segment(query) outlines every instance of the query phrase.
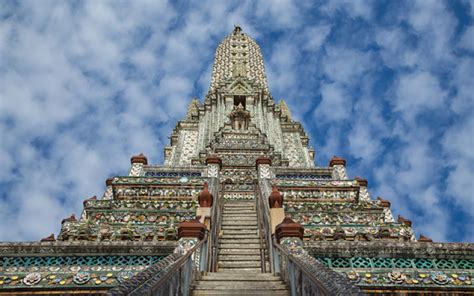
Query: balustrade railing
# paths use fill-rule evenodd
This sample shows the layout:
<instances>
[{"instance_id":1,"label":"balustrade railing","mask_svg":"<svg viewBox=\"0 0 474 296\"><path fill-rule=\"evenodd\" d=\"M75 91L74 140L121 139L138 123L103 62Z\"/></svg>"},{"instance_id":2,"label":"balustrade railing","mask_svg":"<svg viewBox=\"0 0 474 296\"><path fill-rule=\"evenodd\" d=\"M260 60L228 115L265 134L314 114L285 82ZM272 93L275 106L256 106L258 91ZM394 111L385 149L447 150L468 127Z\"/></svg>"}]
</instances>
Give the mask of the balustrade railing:
<instances>
[{"instance_id":1,"label":"balustrade railing","mask_svg":"<svg viewBox=\"0 0 474 296\"><path fill-rule=\"evenodd\" d=\"M280 273L283 279L290 287L292 296L335 295L367 295L355 286L345 277L327 267L312 257L299 246L290 252L290 251L278 243L274 240L274 246L277 251L275 255L276 261L279 266Z\"/></svg>"},{"instance_id":2,"label":"balustrade railing","mask_svg":"<svg viewBox=\"0 0 474 296\"><path fill-rule=\"evenodd\" d=\"M219 186L220 186L218 178L212 178L210 184L210 190L214 197L213 204L211 212L211 225L209 243L209 257L208 271L213 272L217 271L217 267L219 244L219 234L221 230L221 226L223 206L223 200L221 199L221 195L223 199L223 195Z\"/></svg>"},{"instance_id":3,"label":"balustrade railing","mask_svg":"<svg viewBox=\"0 0 474 296\"><path fill-rule=\"evenodd\" d=\"M198 268L200 260L207 260L201 256L207 252L203 247L207 241L207 233L203 240L199 241L189 250L183 254L172 254L156 264L149 267L132 278L118 286L108 291L107 295L119 296L124 295L171 295L188 296L190 291L190 286L195 277L198 273Z\"/></svg>"},{"instance_id":4,"label":"balustrade railing","mask_svg":"<svg viewBox=\"0 0 474 296\"><path fill-rule=\"evenodd\" d=\"M273 259L273 248L270 218L268 200L262 196L262 191L259 184L256 184L254 189L257 201L257 213L260 226L259 229L259 234L261 249L262 272L266 272L265 253L269 253L268 254L270 265L270 272L275 272L274 268ZM265 249L262 243L264 239L267 247Z\"/></svg>"}]
</instances>

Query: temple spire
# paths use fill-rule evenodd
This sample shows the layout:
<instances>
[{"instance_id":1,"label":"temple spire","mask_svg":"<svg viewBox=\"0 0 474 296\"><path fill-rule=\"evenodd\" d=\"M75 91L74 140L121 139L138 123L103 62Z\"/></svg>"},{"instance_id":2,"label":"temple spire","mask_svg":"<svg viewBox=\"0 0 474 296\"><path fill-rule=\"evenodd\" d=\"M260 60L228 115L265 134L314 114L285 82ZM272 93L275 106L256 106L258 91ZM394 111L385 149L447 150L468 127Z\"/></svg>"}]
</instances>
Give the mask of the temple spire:
<instances>
[{"instance_id":1,"label":"temple spire","mask_svg":"<svg viewBox=\"0 0 474 296\"><path fill-rule=\"evenodd\" d=\"M222 91L225 86L230 84L238 78L244 79L253 84L256 90L262 90L269 93L267 79L264 67L263 57L259 45L253 39L243 32L241 27L236 25L232 33L225 37L218 47L216 51L211 80L210 92Z\"/></svg>"}]
</instances>

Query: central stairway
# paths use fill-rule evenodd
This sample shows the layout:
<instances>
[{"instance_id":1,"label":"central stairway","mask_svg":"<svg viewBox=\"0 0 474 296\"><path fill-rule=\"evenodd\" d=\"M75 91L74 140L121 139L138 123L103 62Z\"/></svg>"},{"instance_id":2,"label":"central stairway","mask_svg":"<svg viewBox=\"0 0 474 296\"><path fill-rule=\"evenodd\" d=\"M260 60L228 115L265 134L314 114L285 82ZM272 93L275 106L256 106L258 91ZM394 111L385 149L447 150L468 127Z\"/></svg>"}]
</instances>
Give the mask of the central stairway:
<instances>
[{"instance_id":1,"label":"central stairway","mask_svg":"<svg viewBox=\"0 0 474 296\"><path fill-rule=\"evenodd\" d=\"M192 295L272 295L276 296L285 295L290 295L287 287L281 278L270 273L262 273L261 268L262 264L260 254L260 249L266 247L260 244L257 214L255 206L255 201L240 201L227 201L224 205L222 217L222 235L219 241L218 272L204 274L201 279L196 281L192 287ZM268 258L265 258L266 271L269 270Z\"/></svg>"}]
</instances>

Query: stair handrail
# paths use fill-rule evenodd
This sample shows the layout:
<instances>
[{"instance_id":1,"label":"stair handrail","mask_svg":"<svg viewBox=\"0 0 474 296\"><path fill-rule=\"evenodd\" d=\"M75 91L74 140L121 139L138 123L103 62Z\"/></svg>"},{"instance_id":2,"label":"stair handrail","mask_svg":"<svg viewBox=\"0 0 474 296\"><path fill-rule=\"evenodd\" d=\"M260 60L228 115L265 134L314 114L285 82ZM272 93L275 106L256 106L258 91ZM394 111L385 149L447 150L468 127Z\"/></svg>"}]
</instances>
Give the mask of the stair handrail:
<instances>
[{"instance_id":1,"label":"stair handrail","mask_svg":"<svg viewBox=\"0 0 474 296\"><path fill-rule=\"evenodd\" d=\"M180 295L185 296L189 295L190 286L198 273L198 265L196 259L200 257L198 253L201 252L202 248L208 239L207 230L204 238L196 243L191 249L183 254L178 254L174 253L168 256L168 263L163 260L150 266L118 286L109 290L106 294L111 296L132 295Z\"/></svg>"},{"instance_id":2,"label":"stair handrail","mask_svg":"<svg viewBox=\"0 0 474 296\"><path fill-rule=\"evenodd\" d=\"M259 230L260 239L264 239L261 237L263 236L266 242L266 243L270 266L270 272L275 272L273 261L273 248L270 219L269 208L268 200L263 197L260 185L257 181L254 187L255 195L256 193L258 207L257 211L260 225ZM265 261L262 257L262 272L266 272ZM261 248L262 246L262 240L261 243Z\"/></svg>"},{"instance_id":3,"label":"stair handrail","mask_svg":"<svg viewBox=\"0 0 474 296\"><path fill-rule=\"evenodd\" d=\"M210 246L208 259L209 257L208 271L213 272L217 272L217 261L219 249L219 235L221 230L223 201L221 197L223 198L222 189L220 188L219 179L217 178L211 178L210 182L211 184L210 188L212 193L214 197L213 201L213 205L211 211L210 240L209 238Z\"/></svg>"},{"instance_id":4,"label":"stair handrail","mask_svg":"<svg viewBox=\"0 0 474 296\"><path fill-rule=\"evenodd\" d=\"M304 295L366 295L360 288L354 285L345 277L321 263L306 252L301 252L296 256L280 245L274 236L273 245L278 253L274 256L278 256L279 268L283 280L291 287L291 296Z\"/></svg>"}]
</instances>

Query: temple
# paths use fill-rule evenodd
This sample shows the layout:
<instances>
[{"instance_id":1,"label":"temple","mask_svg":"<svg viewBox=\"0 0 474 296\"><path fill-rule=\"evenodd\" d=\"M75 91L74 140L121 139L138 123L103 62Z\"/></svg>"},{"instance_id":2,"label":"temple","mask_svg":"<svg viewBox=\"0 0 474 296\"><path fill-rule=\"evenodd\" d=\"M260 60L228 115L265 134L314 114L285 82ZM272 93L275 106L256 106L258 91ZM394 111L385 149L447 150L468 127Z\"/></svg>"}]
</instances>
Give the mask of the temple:
<instances>
[{"instance_id":1,"label":"temple","mask_svg":"<svg viewBox=\"0 0 474 296\"><path fill-rule=\"evenodd\" d=\"M389 201L381 197L374 198L368 191L368 181L359 177L349 177L346 172L346 160L335 155L326 166L314 165L315 153L301 124L293 119L288 104L283 100L276 102L270 94L261 50L255 41L237 26L217 47L209 91L202 102L196 98L191 100L185 118L177 123L164 150L164 165L151 165L143 154L132 156L129 174L106 179L103 196L86 198L81 216L72 215L61 221L61 232L56 236L52 234L38 242L0 243L0 295L64 294L85 295L406 295L459 295L474 294L474 243L439 243L421 235L416 237L410 220L401 216L393 217Z\"/></svg>"}]
</instances>

